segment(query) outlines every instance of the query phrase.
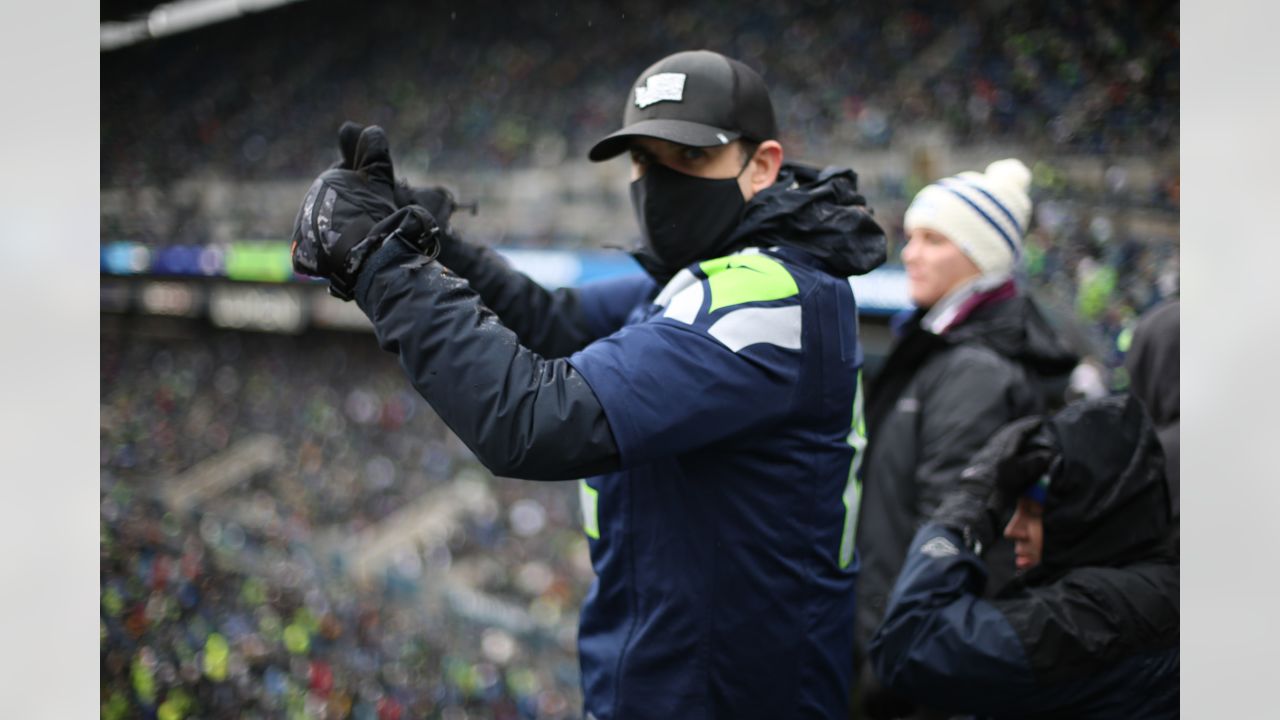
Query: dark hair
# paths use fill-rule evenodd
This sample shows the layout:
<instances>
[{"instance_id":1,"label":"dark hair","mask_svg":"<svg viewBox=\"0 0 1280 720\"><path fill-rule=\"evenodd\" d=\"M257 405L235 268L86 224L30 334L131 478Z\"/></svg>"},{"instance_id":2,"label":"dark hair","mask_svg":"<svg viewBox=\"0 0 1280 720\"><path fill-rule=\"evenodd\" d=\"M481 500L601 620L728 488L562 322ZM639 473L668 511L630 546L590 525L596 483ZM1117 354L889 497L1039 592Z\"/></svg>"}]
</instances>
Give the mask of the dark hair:
<instances>
[{"instance_id":1,"label":"dark hair","mask_svg":"<svg viewBox=\"0 0 1280 720\"><path fill-rule=\"evenodd\" d=\"M744 169L750 161L762 143L762 141L749 140L745 138L740 138L739 145Z\"/></svg>"}]
</instances>

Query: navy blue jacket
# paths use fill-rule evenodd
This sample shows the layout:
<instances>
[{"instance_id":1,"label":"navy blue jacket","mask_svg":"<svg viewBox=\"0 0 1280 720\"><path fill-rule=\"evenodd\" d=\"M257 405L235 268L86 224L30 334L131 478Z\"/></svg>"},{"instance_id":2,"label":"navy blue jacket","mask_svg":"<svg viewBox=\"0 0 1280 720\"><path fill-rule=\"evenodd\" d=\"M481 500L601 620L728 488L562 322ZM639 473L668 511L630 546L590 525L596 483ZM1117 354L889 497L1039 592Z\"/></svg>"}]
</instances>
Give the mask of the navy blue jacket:
<instances>
[{"instance_id":1,"label":"navy blue jacket","mask_svg":"<svg viewBox=\"0 0 1280 720\"><path fill-rule=\"evenodd\" d=\"M1128 718L1178 717L1179 705L1179 565L1172 539L1162 456L1149 420L1132 398L1110 398L1069 407L1049 421L1064 455L1063 471L1050 484L1045 505L1043 562L1014 580L990 600L982 598L988 572L980 558L967 549L958 532L931 522L917 532L891 597L885 619L871 640L868 653L877 676L887 687L937 711L993 717Z\"/></svg>"},{"instance_id":2,"label":"navy blue jacket","mask_svg":"<svg viewBox=\"0 0 1280 720\"><path fill-rule=\"evenodd\" d=\"M580 479L585 528L597 577L581 611L579 646L586 714L600 720L646 718L829 718L844 713L848 692L857 564L852 541L857 512L852 481L864 435L858 431L860 348L857 338L856 307L847 276L870 271L885 258L885 238L865 207L852 172L789 166L776 184L753 197L724 254L684 268L661 287L649 277L624 278L549 294L481 250L451 241L434 264L392 243L377 252L361 273L355 294L384 348L398 355L414 386L495 474L536 479Z\"/></svg>"},{"instance_id":3,"label":"navy blue jacket","mask_svg":"<svg viewBox=\"0 0 1280 720\"><path fill-rule=\"evenodd\" d=\"M861 361L849 283L824 271L818 260L785 247L710 261L677 274L656 299L635 305L622 328L573 355L569 361L594 389L609 419L622 459L619 471L586 480L582 487L593 564L598 576L582 608L579 641L587 708L599 718L827 717L846 697L854 602L853 518L845 501L855 450L851 442L857 374ZM584 289L584 308L595 293Z\"/></svg>"}]
</instances>

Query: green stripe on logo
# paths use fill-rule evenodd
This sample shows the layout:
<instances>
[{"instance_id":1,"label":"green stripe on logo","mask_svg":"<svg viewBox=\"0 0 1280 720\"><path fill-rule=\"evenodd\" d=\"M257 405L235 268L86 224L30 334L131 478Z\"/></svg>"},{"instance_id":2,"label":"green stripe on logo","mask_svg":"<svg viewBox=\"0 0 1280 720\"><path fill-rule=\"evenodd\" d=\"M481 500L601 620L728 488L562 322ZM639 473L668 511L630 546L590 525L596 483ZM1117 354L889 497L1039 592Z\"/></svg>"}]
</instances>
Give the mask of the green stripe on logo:
<instances>
[{"instance_id":1,"label":"green stripe on logo","mask_svg":"<svg viewBox=\"0 0 1280 720\"><path fill-rule=\"evenodd\" d=\"M580 501L583 520L584 533L592 539L599 539L598 509L598 491L588 485L584 478L580 483Z\"/></svg>"},{"instance_id":2,"label":"green stripe on logo","mask_svg":"<svg viewBox=\"0 0 1280 720\"><path fill-rule=\"evenodd\" d=\"M788 270L777 260L762 254L738 254L701 262L700 267L708 279L711 295L711 303L708 312L744 303L782 299L798 294L798 287Z\"/></svg>"}]
</instances>

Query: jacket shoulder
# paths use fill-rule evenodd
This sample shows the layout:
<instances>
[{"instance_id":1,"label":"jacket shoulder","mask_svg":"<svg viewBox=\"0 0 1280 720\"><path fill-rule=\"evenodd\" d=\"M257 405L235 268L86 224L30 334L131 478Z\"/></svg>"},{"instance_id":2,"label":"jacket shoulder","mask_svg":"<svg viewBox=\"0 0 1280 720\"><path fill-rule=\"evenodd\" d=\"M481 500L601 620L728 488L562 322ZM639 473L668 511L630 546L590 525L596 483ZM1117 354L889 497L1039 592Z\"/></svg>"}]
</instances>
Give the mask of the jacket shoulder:
<instances>
[{"instance_id":1,"label":"jacket shoulder","mask_svg":"<svg viewBox=\"0 0 1280 720\"><path fill-rule=\"evenodd\" d=\"M698 267L706 279L711 300L708 312L713 313L718 310L743 304L787 299L801 294L797 280L797 269L780 259L763 253L739 253L701 262Z\"/></svg>"}]
</instances>

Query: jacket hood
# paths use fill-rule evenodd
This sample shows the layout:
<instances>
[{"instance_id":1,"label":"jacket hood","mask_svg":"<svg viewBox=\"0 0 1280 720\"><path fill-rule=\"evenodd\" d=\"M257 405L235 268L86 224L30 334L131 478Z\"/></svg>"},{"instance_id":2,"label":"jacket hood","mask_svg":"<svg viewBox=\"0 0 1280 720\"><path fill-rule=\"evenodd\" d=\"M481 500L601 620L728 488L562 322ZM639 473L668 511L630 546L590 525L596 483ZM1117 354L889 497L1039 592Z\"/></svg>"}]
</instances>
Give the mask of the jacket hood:
<instances>
[{"instance_id":1,"label":"jacket hood","mask_svg":"<svg viewBox=\"0 0 1280 720\"><path fill-rule=\"evenodd\" d=\"M952 343L977 342L1031 369L1044 378L1068 375L1079 362L1079 357L1065 346L1035 303L1024 294L988 304L976 309L971 316L945 335Z\"/></svg>"},{"instance_id":2,"label":"jacket hood","mask_svg":"<svg viewBox=\"0 0 1280 720\"><path fill-rule=\"evenodd\" d=\"M730 251L752 246L778 246L795 248L821 259L832 274L842 277L865 274L884 263L887 257L886 234L873 217L864 197L857 192L857 175L852 169L831 167L821 169L787 162L781 169L776 183L755 195L747 206L739 226L729 238Z\"/></svg>"},{"instance_id":3,"label":"jacket hood","mask_svg":"<svg viewBox=\"0 0 1280 720\"><path fill-rule=\"evenodd\" d=\"M1045 429L1062 458L1051 474L1044 507L1044 546L1041 564L1027 574L1042 575L1085 565L1119 565L1157 552L1160 545L1169 538L1171 526L1168 492L1164 477L1164 456L1150 420L1137 398L1126 394L1074 403L1045 421Z\"/></svg>"}]
</instances>

